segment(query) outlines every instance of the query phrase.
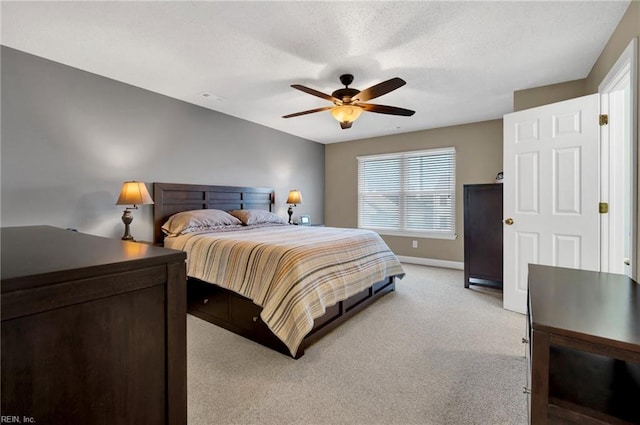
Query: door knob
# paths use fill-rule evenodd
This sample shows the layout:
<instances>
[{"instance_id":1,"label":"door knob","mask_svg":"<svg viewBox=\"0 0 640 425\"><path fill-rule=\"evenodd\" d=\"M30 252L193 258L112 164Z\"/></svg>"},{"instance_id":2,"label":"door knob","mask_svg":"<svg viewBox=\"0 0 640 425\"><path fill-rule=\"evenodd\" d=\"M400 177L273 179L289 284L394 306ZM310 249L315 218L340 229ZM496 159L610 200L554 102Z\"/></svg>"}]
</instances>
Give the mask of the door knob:
<instances>
[{"instance_id":1,"label":"door knob","mask_svg":"<svg viewBox=\"0 0 640 425\"><path fill-rule=\"evenodd\" d=\"M515 221L511 218L506 218L508 219L505 219L504 223L508 225L512 225L514 222Z\"/></svg>"}]
</instances>

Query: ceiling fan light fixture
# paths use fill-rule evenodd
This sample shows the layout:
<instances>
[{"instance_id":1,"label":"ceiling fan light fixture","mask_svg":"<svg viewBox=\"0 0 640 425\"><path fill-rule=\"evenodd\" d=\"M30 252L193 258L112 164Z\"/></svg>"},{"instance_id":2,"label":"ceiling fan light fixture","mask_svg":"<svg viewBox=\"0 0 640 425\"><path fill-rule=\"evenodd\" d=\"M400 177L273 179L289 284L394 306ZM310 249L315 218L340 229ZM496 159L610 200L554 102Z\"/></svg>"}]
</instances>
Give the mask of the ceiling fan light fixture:
<instances>
[{"instance_id":1,"label":"ceiling fan light fixture","mask_svg":"<svg viewBox=\"0 0 640 425\"><path fill-rule=\"evenodd\" d=\"M299 84L293 84L291 87L306 93L323 99L333 103L334 106L327 106L285 115L281 118L290 118L328 110L330 110L332 115L340 124L340 129L346 129L351 128L352 124L360 115L364 111L390 115L411 116L416 112L406 109L392 106L364 103L402 87L406 82L400 78L396 77L382 82L361 91L348 87L353 80L352 74L344 74L339 78L346 87L334 91L331 95L319 91Z\"/></svg>"},{"instance_id":2,"label":"ceiling fan light fixture","mask_svg":"<svg viewBox=\"0 0 640 425\"><path fill-rule=\"evenodd\" d=\"M337 106L331 109L331 113L336 120L342 123L351 123L355 121L359 117L362 112L362 108L354 105L340 105L342 106Z\"/></svg>"}]
</instances>

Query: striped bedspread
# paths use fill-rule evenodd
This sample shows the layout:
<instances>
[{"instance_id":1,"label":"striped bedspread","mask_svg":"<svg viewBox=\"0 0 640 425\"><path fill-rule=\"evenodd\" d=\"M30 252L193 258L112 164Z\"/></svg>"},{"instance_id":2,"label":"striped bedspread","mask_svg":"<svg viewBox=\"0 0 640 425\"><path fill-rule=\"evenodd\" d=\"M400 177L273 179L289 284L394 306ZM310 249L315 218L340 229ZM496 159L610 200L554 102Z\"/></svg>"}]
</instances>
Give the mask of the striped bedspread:
<instances>
[{"instance_id":1,"label":"striped bedspread","mask_svg":"<svg viewBox=\"0 0 640 425\"><path fill-rule=\"evenodd\" d=\"M324 227L292 226L272 226L244 229L230 232L194 233L165 239L165 247L187 251L187 274L192 277L224 287L245 296L263 308L261 318L267 325L287 346L294 356L303 338L312 330L314 319L324 315L327 308L367 288L389 276L404 276L404 272L398 260L377 233L365 230Z\"/></svg>"}]
</instances>

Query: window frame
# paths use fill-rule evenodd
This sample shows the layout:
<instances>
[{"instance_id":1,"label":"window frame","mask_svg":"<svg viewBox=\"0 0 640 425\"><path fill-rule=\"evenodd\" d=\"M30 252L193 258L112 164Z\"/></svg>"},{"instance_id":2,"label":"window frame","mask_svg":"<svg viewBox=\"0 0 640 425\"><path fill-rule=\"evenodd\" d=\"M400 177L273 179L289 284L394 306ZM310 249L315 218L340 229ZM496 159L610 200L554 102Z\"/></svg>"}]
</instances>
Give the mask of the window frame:
<instances>
[{"instance_id":1,"label":"window frame","mask_svg":"<svg viewBox=\"0 0 640 425\"><path fill-rule=\"evenodd\" d=\"M360 156L356 158L358 163L357 172L357 227L374 231L382 235L454 240L457 236L456 231L456 198L457 194L456 181L456 172L457 160L455 147L447 147L422 150ZM437 155L453 154L453 163L451 169L451 189L444 191L451 194L452 204L449 218L451 223L451 229L443 231L423 231L406 228L407 217L406 198L413 193L406 188L409 181L407 177L407 158ZM363 226L361 213L364 196L362 189L362 164L368 161L400 158L400 177L401 189L395 192L399 197L399 229L392 229L368 226ZM392 192L384 191L387 195ZM371 195L372 191L367 193Z\"/></svg>"}]
</instances>

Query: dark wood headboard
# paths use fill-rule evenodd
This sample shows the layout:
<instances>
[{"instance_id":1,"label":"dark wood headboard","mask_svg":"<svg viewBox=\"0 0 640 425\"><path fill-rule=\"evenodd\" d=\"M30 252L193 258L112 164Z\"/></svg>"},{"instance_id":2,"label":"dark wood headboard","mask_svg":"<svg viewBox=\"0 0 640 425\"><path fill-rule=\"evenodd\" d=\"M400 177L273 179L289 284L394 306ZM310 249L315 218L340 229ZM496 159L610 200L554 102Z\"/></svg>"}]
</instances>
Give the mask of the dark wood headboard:
<instances>
[{"instance_id":1,"label":"dark wood headboard","mask_svg":"<svg viewBox=\"0 0 640 425\"><path fill-rule=\"evenodd\" d=\"M154 243L161 243L165 237L160 228L171 215L183 211L202 209L218 209L226 211L238 209L256 209L272 211L272 207L274 203L274 190L270 188L242 187L186 184L164 183L153 183L154 204L153 211Z\"/></svg>"}]
</instances>

